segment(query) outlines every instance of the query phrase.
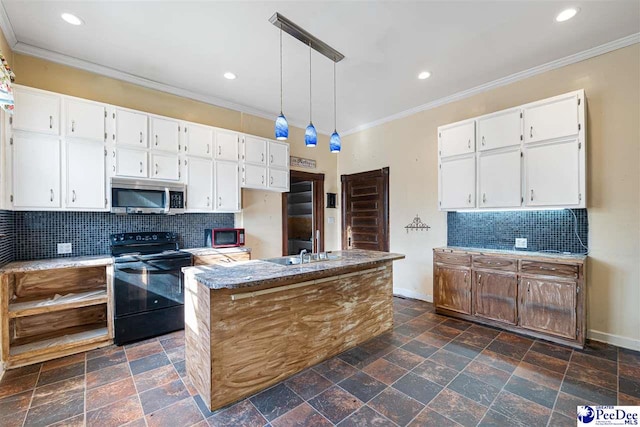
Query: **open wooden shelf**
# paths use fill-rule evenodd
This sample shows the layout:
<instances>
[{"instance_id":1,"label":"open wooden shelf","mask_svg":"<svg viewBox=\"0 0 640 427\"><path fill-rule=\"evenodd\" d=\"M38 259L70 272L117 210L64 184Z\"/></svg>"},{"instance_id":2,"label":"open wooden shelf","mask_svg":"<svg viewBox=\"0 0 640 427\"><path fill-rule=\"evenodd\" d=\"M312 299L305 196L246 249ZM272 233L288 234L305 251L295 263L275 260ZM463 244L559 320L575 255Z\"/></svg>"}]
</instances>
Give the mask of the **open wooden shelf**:
<instances>
[{"instance_id":1,"label":"open wooden shelf","mask_svg":"<svg viewBox=\"0 0 640 427\"><path fill-rule=\"evenodd\" d=\"M9 304L9 317L12 318L22 317L76 308L102 304L106 304L108 300L107 291L106 290L92 291L73 294L73 300L65 299L57 300L52 298L35 300L24 302L18 302Z\"/></svg>"}]
</instances>

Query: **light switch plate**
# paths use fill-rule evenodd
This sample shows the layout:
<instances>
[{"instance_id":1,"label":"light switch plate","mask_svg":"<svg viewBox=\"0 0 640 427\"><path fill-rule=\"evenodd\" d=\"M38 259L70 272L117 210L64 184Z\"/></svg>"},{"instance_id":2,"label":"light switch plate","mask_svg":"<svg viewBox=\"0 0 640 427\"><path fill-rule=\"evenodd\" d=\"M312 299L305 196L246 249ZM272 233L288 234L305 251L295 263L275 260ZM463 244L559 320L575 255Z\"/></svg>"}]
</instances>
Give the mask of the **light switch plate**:
<instances>
[{"instance_id":1,"label":"light switch plate","mask_svg":"<svg viewBox=\"0 0 640 427\"><path fill-rule=\"evenodd\" d=\"M525 238L516 238L515 241L515 247L518 248L527 248L527 239Z\"/></svg>"},{"instance_id":2,"label":"light switch plate","mask_svg":"<svg viewBox=\"0 0 640 427\"><path fill-rule=\"evenodd\" d=\"M72 244L70 243L58 243L57 246L57 254L68 254L72 253Z\"/></svg>"},{"instance_id":3,"label":"light switch plate","mask_svg":"<svg viewBox=\"0 0 640 427\"><path fill-rule=\"evenodd\" d=\"M328 223L330 224L334 224L335 222L335 217L330 217L332 216L328 217Z\"/></svg>"}]
</instances>

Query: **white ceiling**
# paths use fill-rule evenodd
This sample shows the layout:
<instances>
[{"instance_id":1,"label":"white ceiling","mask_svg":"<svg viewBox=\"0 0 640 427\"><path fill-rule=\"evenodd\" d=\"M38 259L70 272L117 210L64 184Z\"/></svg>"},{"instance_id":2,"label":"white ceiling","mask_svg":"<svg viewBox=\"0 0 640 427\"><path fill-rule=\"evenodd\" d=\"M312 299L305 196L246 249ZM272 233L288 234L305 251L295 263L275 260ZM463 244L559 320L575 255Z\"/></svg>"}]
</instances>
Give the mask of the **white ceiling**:
<instances>
[{"instance_id":1,"label":"white ceiling","mask_svg":"<svg viewBox=\"0 0 640 427\"><path fill-rule=\"evenodd\" d=\"M278 29L267 20L276 10L346 55L337 66L338 84L338 131L344 132L531 68L640 32L640 1L522 1L326 2L312 1L282 2L98 1L29 1L1 0L7 15L1 20L5 34L12 28L16 51L38 55L107 73L115 70L192 93L210 102L272 117L279 112ZM284 112L291 122L304 127L309 119L308 47L284 33ZM333 130L332 62L314 51L313 56L313 121L318 129L326 133ZM564 23L554 22L556 14L570 5L582 9L574 19ZM85 21L85 25L74 27L59 19L62 12L74 13ZM239 78L231 82L221 77L225 71L233 71ZM417 74L423 70L431 71L432 78L418 81Z\"/></svg>"}]
</instances>

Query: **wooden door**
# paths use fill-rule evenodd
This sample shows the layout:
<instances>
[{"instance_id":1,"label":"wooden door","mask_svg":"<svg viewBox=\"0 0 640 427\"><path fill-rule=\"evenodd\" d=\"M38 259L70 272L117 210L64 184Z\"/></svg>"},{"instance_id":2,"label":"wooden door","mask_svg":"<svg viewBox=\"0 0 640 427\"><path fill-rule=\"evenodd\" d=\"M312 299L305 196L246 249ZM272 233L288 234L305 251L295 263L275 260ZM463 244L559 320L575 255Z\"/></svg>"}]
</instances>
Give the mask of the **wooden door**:
<instances>
[{"instance_id":1,"label":"wooden door","mask_svg":"<svg viewBox=\"0 0 640 427\"><path fill-rule=\"evenodd\" d=\"M305 249L310 252L320 252L325 250L324 239L324 183L325 175L293 170L286 174L288 192L282 194L282 220L283 238L282 242L283 256L297 254L300 250Z\"/></svg>"},{"instance_id":2,"label":"wooden door","mask_svg":"<svg viewBox=\"0 0 640 427\"><path fill-rule=\"evenodd\" d=\"M350 248L384 251L389 251L389 167L381 169L350 175L342 175L342 249L352 249Z\"/></svg>"},{"instance_id":3,"label":"wooden door","mask_svg":"<svg viewBox=\"0 0 640 427\"><path fill-rule=\"evenodd\" d=\"M436 307L459 312L465 314L470 314L471 310L471 273L469 269L452 268L436 265L434 273L434 302Z\"/></svg>"},{"instance_id":4,"label":"wooden door","mask_svg":"<svg viewBox=\"0 0 640 427\"><path fill-rule=\"evenodd\" d=\"M517 314L516 310L517 300L517 279L515 274L500 274L491 272L475 271L474 284L475 292L474 315L511 324L516 324Z\"/></svg>"},{"instance_id":5,"label":"wooden door","mask_svg":"<svg viewBox=\"0 0 640 427\"><path fill-rule=\"evenodd\" d=\"M577 331L576 301L577 289L577 283L572 281L541 280L522 277L519 292L521 296L519 309L520 315L520 326L525 328L556 335L571 339L576 339Z\"/></svg>"}]
</instances>

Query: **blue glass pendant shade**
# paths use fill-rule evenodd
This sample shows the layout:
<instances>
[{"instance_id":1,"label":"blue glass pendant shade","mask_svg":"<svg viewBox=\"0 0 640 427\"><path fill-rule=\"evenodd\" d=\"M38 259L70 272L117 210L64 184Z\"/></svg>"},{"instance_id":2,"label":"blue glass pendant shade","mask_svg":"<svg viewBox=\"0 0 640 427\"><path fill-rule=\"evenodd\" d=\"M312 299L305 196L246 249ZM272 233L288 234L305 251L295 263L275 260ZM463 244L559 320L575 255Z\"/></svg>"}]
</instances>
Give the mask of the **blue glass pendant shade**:
<instances>
[{"instance_id":1,"label":"blue glass pendant shade","mask_svg":"<svg viewBox=\"0 0 640 427\"><path fill-rule=\"evenodd\" d=\"M287 140L289 131L288 124L286 117L281 113L277 118L275 122L275 136L277 140Z\"/></svg>"},{"instance_id":2,"label":"blue glass pendant shade","mask_svg":"<svg viewBox=\"0 0 640 427\"><path fill-rule=\"evenodd\" d=\"M341 138L339 134L334 129L334 133L331 135L329 145L331 154L332 153L339 153L341 150Z\"/></svg>"},{"instance_id":3,"label":"blue glass pendant shade","mask_svg":"<svg viewBox=\"0 0 640 427\"><path fill-rule=\"evenodd\" d=\"M307 127L305 133L305 143L307 147L315 147L317 144L317 133L315 128L313 124L311 122Z\"/></svg>"}]
</instances>

